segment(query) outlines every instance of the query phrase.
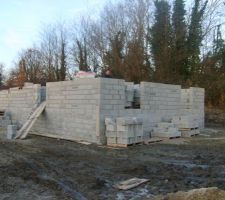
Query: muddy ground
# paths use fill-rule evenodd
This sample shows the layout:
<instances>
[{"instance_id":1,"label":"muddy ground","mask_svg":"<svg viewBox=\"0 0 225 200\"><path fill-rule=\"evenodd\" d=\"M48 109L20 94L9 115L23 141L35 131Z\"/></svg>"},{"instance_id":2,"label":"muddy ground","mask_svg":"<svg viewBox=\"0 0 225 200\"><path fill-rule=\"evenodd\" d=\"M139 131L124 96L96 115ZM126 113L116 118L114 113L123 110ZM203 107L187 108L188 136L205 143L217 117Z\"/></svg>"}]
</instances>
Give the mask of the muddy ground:
<instances>
[{"instance_id":1,"label":"muddy ground","mask_svg":"<svg viewBox=\"0 0 225 200\"><path fill-rule=\"evenodd\" d=\"M115 149L107 148L95 145L84 145L73 142L66 141L34 136L30 136L27 140L21 141L9 141L4 139L0 139L0 199L19 200L61 200L76 199L80 200L89 199L116 199L120 200L127 199L150 199L155 195L187 190L204 187L216 187L225 190L225 128L207 129L200 136L189 139L178 139L149 145L133 146L126 149ZM119 191L112 186L120 181L134 177L150 179L149 182L129 191ZM2 136L4 131L0 131Z\"/></svg>"}]
</instances>

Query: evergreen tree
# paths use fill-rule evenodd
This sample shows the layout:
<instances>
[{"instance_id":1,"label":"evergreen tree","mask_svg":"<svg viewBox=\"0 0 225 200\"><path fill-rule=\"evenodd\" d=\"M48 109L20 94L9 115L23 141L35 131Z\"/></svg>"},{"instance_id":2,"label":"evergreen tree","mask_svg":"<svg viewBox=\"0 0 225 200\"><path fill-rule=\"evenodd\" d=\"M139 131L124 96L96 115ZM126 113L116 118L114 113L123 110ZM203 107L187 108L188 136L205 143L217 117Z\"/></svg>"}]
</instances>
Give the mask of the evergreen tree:
<instances>
[{"instance_id":1,"label":"evergreen tree","mask_svg":"<svg viewBox=\"0 0 225 200\"><path fill-rule=\"evenodd\" d=\"M109 49L105 54L104 57L104 62L105 68L111 68L112 73L114 78L124 78L124 74L125 74L123 62L124 62L124 54L123 56L125 33L124 33L120 31L111 39L110 38Z\"/></svg>"},{"instance_id":2,"label":"evergreen tree","mask_svg":"<svg viewBox=\"0 0 225 200\"><path fill-rule=\"evenodd\" d=\"M173 67L174 81L176 83L181 83L181 81L186 79L185 78L187 73L187 69L185 64L185 60L187 56L186 49L186 38L187 26L185 21L185 17L186 13L184 0L175 0L174 3L172 19L173 35L173 57L172 55L173 61Z\"/></svg>"},{"instance_id":3,"label":"evergreen tree","mask_svg":"<svg viewBox=\"0 0 225 200\"><path fill-rule=\"evenodd\" d=\"M200 55L200 49L202 42L203 37L202 30L202 20L208 1L208 0L204 2L204 3L201 7L201 0L195 0L195 3L192 9L191 18L191 22L190 22L188 35L187 42L187 52L188 56L187 63L187 67L190 73L189 75L192 76L192 80L196 81L196 77L199 71Z\"/></svg>"},{"instance_id":4,"label":"evergreen tree","mask_svg":"<svg viewBox=\"0 0 225 200\"><path fill-rule=\"evenodd\" d=\"M164 82L171 82L170 75L171 71L170 67L171 63L171 55L172 27L170 21L170 7L167 1L163 0L156 0L155 3L155 16L154 23L152 27L150 32L151 50L154 63L155 67L155 73L154 77L155 81Z\"/></svg>"},{"instance_id":5,"label":"evergreen tree","mask_svg":"<svg viewBox=\"0 0 225 200\"><path fill-rule=\"evenodd\" d=\"M213 47L213 56L215 61L215 65L214 67L216 71L217 69L224 80L225 77L225 42L223 38L222 39L222 34L220 29L220 25L218 25L216 31L216 33L214 37Z\"/></svg>"}]
</instances>

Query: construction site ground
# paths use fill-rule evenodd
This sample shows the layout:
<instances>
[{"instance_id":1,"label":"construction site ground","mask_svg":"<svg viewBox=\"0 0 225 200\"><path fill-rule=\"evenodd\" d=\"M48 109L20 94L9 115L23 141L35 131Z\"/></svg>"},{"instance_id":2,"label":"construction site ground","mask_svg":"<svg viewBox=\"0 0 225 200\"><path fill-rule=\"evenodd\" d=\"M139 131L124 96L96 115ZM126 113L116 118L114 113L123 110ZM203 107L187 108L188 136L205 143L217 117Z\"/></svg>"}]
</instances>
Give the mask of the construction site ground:
<instances>
[{"instance_id":1,"label":"construction site ground","mask_svg":"<svg viewBox=\"0 0 225 200\"><path fill-rule=\"evenodd\" d=\"M0 149L0 199L21 200L27 199L38 200L63 200L76 199L81 200L90 199L115 199L119 200L128 199L151 199L156 195L162 195L179 191L186 191L197 188L214 187L225 190L225 128L221 127L215 128L206 128L199 136L186 139L174 139L148 145L137 145L126 148L110 148L93 144L87 145L68 141L30 135L26 140L7 140L3 138L4 130L1 130ZM121 191L113 187L117 183L134 177L149 179L149 182L143 184L136 188L126 191Z\"/></svg>"}]
</instances>

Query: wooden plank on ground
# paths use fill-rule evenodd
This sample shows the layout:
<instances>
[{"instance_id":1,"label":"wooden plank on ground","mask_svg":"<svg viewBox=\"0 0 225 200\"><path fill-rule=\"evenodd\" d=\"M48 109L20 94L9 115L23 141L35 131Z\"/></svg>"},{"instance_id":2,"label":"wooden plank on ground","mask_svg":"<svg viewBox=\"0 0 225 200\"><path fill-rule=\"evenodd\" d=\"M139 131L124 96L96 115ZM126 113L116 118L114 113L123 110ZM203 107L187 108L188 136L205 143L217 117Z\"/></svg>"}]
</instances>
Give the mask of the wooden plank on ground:
<instances>
[{"instance_id":1,"label":"wooden plank on ground","mask_svg":"<svg viewBox=\"0 0 225 200\"><path fill-rule=\"evenodd\" d=\"M136 187L140 185L149 181L149 179L141 179L137 178L134 178L124 181L117 183L119 184L114 185L115 188L122 190L128 190Z\"/></svg>"}]
</instances>

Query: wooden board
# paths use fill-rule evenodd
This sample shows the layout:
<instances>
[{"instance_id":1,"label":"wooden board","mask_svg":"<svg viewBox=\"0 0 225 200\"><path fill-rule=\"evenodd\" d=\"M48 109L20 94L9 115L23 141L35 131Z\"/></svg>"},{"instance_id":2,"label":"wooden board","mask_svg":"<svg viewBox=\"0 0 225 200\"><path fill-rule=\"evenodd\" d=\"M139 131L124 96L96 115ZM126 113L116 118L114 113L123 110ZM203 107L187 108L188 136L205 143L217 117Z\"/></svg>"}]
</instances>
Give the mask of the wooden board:
<instances>
[{"instance_id":1,"label":"wooden board","mask_svg":"<svg viewBox=\"0 0 225 200\"><path fill-rule=\"evenodd\" d=\"M81 141L70 138L65 138L67 137L52 134L44 133L32 132L32 130L30 134L42 137L46 137L60 140L64 140L73 142L85 145L91 145L92 143L81 140L83 141Z\"/></svg>"},{"instance_id":2,"label":"wooden board","mask_svg":"<svg viewBox=\"0 0 225 200\"><path fill-rule=\"evenodd\" d=\"M141 179L137 178L134 178L124 181L117 183L119 184L114 185L115 188L122 190L128 190L136 187L140 185L149 181L149 179Z\"/></svg>"},{"instance_id":3,"label":"wooden board","mask_svg":"<svg viewBox=\"0 0 225 200\"><path fill-rule=\"evenodd\" d=\"M35 110L24 124L20 130L19 130L17 134L16 139L20 138L21 139L25 139L27 136L34 123L35 123L37 119L44 110L46 106L47 102L45 101L41 103Z\"/></svg>"}]
</instances>

